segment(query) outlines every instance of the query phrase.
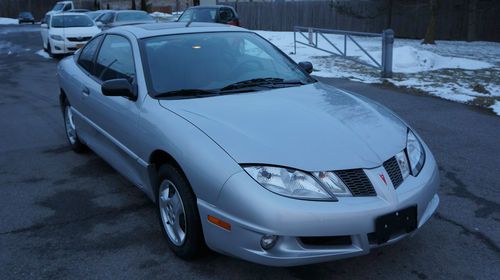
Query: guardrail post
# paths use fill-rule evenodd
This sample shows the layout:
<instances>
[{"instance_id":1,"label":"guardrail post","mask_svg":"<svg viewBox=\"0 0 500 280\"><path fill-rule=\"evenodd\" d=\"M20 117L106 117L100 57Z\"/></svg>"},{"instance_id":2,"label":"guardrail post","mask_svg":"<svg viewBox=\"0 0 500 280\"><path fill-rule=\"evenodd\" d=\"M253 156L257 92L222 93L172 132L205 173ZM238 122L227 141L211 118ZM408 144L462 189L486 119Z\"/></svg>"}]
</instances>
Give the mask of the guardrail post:
<instances>
[{"instance_id":1,"label":"guardrail post","mask_svg":"<svg viewBox=\"0 0 500 280\"><path fill-rule=\"evenodd\" d=\"M312 28L308 28L308 41L309 45L314 45L313 40L313 30Z\"/></svg>"},{"instance_id":2,"label":"guardrail post","mask_svg":"<svg viewBox=\"0 0 500 280\"><path fill-rule=\"evenodd\" d=\"M296 54L296 44L297 42L296 37L296 33L297 31L294 27L294 53L292 54Z\"/></svg>"},{"instance_id":3,"label":"guardrail post","mask_svg":"<svg viewBox=\"0 0 500 280\"><path fill-rule=\"evenodd\" d=\"M390 78L392 77L393 55L394 33L395 32L391 29L387 29L383 31L382 36L382 71L382 77L385 78Z\"/></svg>"}]
</instances>

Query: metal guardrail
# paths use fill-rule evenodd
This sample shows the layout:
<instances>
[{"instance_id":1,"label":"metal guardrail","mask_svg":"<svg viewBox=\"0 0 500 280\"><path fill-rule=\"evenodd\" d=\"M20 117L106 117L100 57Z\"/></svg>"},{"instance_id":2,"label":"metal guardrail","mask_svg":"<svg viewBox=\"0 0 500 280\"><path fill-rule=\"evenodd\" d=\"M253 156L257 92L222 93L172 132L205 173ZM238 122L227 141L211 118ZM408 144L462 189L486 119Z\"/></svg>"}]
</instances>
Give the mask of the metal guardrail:
<instances>
[{"instance_id":1,"label":"metal guardrail","mask_svg":"<svg viewBox=\"0 0 500 280\"><path fill-rule=\"evenodd\" d=\"M376 33L356 32L339 30L294 26L294 55L298 51L296 50L297 44L301 44L310 47L335 55L338 55L361 64L381 70L381 76L387 78L392 77L393 47L394 39L394 33L392 29L385 30L381 33ZM374 58L362 47L360 43L355 40L352 36L375 37L380 37L382 46L382 57L380 62ZM348 40L352 41L373 63L367 63L354 56L348 56ZM344 35L343 48L340 48L324 35L327 34ZM326 49L319 46L318 41L319 37L323 38L335 51ZM307 42L299 41L297 38L297 33L307 40ZM307 36L303 33L307 31Z\"/></svg>"}]
</instances>

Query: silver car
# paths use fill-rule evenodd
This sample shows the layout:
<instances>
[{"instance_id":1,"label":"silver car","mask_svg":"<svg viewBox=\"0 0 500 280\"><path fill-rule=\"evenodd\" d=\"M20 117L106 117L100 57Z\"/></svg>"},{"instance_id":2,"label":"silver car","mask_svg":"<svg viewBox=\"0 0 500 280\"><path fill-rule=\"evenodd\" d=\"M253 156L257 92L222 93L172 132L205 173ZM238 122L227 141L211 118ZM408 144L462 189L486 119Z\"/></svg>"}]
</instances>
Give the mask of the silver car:
<instances>
[{"instance_id":1,"label":"silver car","mask_svg":"<svg viewBox=\"0 0 500 280\"><path fill-rule=\"evenodd\" d=\"M289 266L328 261L366 254L374 247L393 243L413 234L427 222L438 206L438 169L431 151L411 127L385 107L359 95L324 84L311 77L312 64L296 63L269 42L252 32L242 28L206 23L165 23L113 28L95 37L82 49L59 63L60 100L69 144L78 153L90 148L143 191L157 205L159 220L169 246L179 256L186 259L198 256L207 247L218 252L262 264L274 266Z\"/></svg>"}]
</instances>

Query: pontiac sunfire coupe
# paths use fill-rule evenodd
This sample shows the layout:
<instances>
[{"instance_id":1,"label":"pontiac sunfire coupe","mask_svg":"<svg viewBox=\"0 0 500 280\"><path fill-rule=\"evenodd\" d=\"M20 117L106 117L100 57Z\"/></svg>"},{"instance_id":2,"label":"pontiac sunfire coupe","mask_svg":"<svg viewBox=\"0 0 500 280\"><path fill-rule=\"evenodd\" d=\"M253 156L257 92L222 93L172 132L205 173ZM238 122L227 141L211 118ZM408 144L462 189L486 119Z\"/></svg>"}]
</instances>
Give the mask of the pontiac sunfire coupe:
<instances>
[{"instance_id":1,"label":"pontiac sunfire coupe","mask_svg":"<svg viewBox=\"0 0 500 280\"><path fill-rule=\"evenodd\" d=\"M427 222L438 206L438 169L431 151L413 129L388 109L366 98L319 82L310 76L312 65L306 62L297 64L273 45L255 33L242 28L206 23L168 23L118 27L97 35L73 56L62 60L58 67L60 98L69 145L77 152L90 148L143 191L157 205L159 220L169 246L179 256L186 259L196 257L207 247L221 253L272 266L289 266L328 261L365 254L375 247L392 243L412 234Z\"/></svg>"}]
</instances>

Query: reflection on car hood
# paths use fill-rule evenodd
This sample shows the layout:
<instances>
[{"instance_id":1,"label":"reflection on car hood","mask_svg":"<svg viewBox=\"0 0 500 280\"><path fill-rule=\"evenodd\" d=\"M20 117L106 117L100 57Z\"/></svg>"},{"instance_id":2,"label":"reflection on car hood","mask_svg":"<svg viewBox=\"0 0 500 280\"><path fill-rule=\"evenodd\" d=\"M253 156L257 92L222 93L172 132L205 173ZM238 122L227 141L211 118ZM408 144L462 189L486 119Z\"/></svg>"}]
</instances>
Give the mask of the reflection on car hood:
<instances>
[{"instance_id":1,"label":"reflection on car hood","mask_svg":"<svg viewBox=\"0 0 500 280\"><path fill-rule=\"evenodd\" d=\"M327 85L316 83L298 87L293 87L249 93L203 98L176 100L159 100L162 106L175 112L202 130L217 143L240 164L249 163L270 164L291 167L307 171L336 170L356 168L369 168L378 166L404 148L406 140L406 126L390 112L379 105Z\"/></svg>"}]
</instances>

